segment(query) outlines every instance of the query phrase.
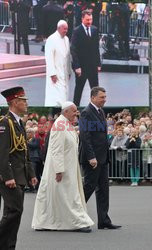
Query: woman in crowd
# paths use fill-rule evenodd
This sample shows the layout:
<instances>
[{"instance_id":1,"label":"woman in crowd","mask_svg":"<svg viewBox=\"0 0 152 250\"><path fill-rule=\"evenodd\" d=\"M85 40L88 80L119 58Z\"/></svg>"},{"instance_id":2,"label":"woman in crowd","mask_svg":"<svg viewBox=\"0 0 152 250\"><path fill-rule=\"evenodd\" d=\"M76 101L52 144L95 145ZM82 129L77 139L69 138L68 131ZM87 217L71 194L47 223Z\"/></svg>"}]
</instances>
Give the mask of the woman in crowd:
<instances>
[{"instance_id":1,"label":"woman in crowd","mask_svg":"<svg viewBox=\"0 0 152 250\"><path fill-rule=\"evenodd\" d=\"M139 151L141 144L141 139L140 139L138 130L134 128L132 128L130 135L126 142L126 147L128 150L128 167L130 164L130 170L131 182L131 186L137 186L139 181L140 173L140 149Z\"/></svg>"},{"instance_id":2,"label":"woman in crowd","mask_svg":"<svg viewBox=\"0 0 152 250\"><path fill-rule=\"evenodd\" d=\"M145 179L146 179L151 176L152 176L152 134L151 134L148 132L146 132L143 138L141 145L142 150L142 154L143 170L143 175Z\"/></svg>"},{"instance_id":3,"label":"woman in crowd","mask_svg":"<svg viewBox=\"0 0 152 250\"><path fill-rule=\"evenodd\" d=\"M116 166L115 165L116 171L116 176L121 177L121 178L125 177L125 162L127 157L126 148L125 144L128 138L128 137L125 133L124 135L123 127L117 129L116 134L111 144L111 149L114 149L114 153Z\"/></svg>"}]
</instances>

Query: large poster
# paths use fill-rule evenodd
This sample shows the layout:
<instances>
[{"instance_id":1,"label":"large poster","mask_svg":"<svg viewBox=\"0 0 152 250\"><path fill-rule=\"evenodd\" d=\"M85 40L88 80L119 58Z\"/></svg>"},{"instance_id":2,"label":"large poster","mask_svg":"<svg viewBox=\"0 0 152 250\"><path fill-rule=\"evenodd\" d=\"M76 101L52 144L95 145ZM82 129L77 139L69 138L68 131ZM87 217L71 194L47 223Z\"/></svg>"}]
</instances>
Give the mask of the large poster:
<instances>
[{"instance_id":1,"label":"large poster","mask_svg":"<svg viewBox=\"0 0 152 250\"><path fill-rule=\"evenodd\" d=\"M98 73L99 85L105 88L107 92L107 101L105 106L109 107L142 106L149 106L149 82L148 67L149 63L148 58L148 32L149 6L141 1L133 4L128 2L114 1L105 2L95 1L77 1L73 7L63 6L72 12L74 21L73 26L82 25L80 17L77 20L78 11L82 12L86 3L93 16L93 21L92 25L97 25L99 32L99 47L101 67L101 71ZM24 51L21 44L21 55L14 55L14 34L4 30L0 35L1 42L0 47L0 55L1 59L0 66L0 91L13 86L23 86L29 99L29 106L61 106L62 100L56 103L57 92L47 90L46 85L46 57L43 51L46 39L39 43L30 41L34 35L28 35L29 41L30 55L24 56ZM66 85L66 89L58 87L61 95L66 91L66 99L72 101L77 87L76 84L74 69L69 73L66 67L66 72L70 78L68 79L61 78L60 84ZM90 88L89 81L86 79L80 100L79 106L85 107L88 104L90 96ZM66 59L67 49L68 44L64 44L65 46L63 52L61 40L55 44L60 51L58 52L59 62L62 58L63 68L60 66L61 75L64 70L64 63ZM0 95L0 106L8 105L4 98ZM10 54L6 54L6 47L10 44ZM94 31L90 27L90 41ZM91 61L91 55L95 52L90 50L88 53ZM50 60L51 70L53 69L53 64ZM65 21L70 21L68 14ZM84 30L81 36L86 35ZM70 36L70 42L69 46L71 47L71 35ZM55 101L46 101L46 99ZM83 46L82 53L85 48ZM32 27L34 30L36 27ZM71 29L70 34L72 34ZM51 79L50 84L51 87Z\"/></svg>"}]
</instances>

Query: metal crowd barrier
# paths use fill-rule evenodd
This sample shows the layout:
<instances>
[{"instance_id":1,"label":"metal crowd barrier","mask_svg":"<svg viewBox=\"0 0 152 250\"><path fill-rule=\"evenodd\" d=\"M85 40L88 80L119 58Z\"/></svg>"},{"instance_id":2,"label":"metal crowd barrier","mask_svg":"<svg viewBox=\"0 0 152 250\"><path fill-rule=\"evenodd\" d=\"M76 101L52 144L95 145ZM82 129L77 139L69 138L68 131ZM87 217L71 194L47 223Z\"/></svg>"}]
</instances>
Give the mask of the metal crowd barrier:
<instances>
[{"instance_id":1,"label":"metal crowd barrier","mask_svg":"<svg viewBox=\"0 0 152 250\"><path fill-rule=\"evenodd\" d=\"M132 38L141 38L148 39L149 33L148 26L148 22L144 21L145 20L140 20L137 18L130 18L130 23L129 36ZM108 34L109 30L109 19L108 15L104 14L100 14L99 21L99 33L102 34Z\"/></svg>"},{"instance_id":2,"label":"metal crowd barrier","mask_svg":"<svg viewBox=\"0 0 152 250\"><path fill-rule=\"evenodd\" d=\"M112 179L119 179L123 180L127 179L131 180L131 171L136 172L138 172L139 178L141 180L145 179L150 180L152 180L152 148L148 148L144 149L140 148L142 149L132 149L124 150L110 149L110 157L109 174L109 178Z\"/></svg>"},{"instance_id":3,"label":"metal crowd barrier","mask_svg":"<svg viewBox=\"0 0 152 250\"><path fill-rule=\"evenodd\" d=\"M131 18L130 21L130 25L129 36L132 38L141 38L148 39L149 33L148 26L148 22L146 22L143 20L136 19ZM109 30L109 20L108 15L104 14L100 14L99 19L99 33L102 34L108 34ZM31 11L30 20L31 28L32 30L36 30L36 27L34 18L33 13L33 8Z\"/></svg>"},{"instance_id":4,"label":"metal crowd barrier","mask_svg":"<svg viewBox=\"0 0 152 250\"><path fill-rule=\"evenodd\" d=\"M148 39L149 33L148 22L146 22L143 20L135 19L131 19L130 22L130 37L134 37L132 38L136 37L142 39L142 38L147 39Z\"/></svg>"},{"instance_id":5,"label":"metal crowd barrier","mask_svg":"<svg viewBox=\"0 0 152 250\"><path fill-rule=\"evenodd\" d=\"M6 1L2 1L0 0L0 25L2 28L1 32L3 32L4 31L6 27L10 27L11 25L11 17L10 6L8 2ZM33 12L33 8L32 7L29 15L29 21L31 30L36 30L36 26Z\"/></svg>"},{"instance_id":6,"label":"metal crowd barrier","mask_svg":"<svg viewBox=\"0 0 152 250\"><path fill-rule=\"evenodd\" d=\"M11 22L10 23L11 19L10 8L9 3L4 1L0 1L0 25L2 28L1 32L3 32L6 27L9 27Z\"/></svg>"}]
</instances>

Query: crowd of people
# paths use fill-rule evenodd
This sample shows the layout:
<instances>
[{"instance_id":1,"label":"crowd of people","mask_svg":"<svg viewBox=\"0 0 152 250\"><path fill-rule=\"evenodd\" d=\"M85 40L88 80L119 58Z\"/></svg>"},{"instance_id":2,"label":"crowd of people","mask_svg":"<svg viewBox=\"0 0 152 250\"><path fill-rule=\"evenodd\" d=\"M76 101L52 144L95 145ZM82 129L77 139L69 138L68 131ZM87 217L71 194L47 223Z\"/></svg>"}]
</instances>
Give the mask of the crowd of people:
<instances>
[{"instance_id":1,"label":"crowd of people","mask_svg":"<svg viewBox=\"0 0 152 250\"><path fill-rule=\"evenodd\" d=\"M118 168L124 171L124 175L119 176L126 178L125 174L129 170L128 176L131 180L131 186L137 186L140 178L141 166L143 169L145 178L151 179L151 167L152 159L151 155L152 141L152 113L150 112L139 114L138 118L133 118L129 110L124 109L116 114L109 114L105 115L103 108L106 101L106 90L102 87L95 86L91 89L90 96L90 101L87 107L79 112L76 106L73 102L69 101L62 103L61 112L54 115L54 118L51 114L40 116L37 114L27 114L27 98L23 88L19 86L0 92L6 98L9 108L8 113L4 116L0 117L0 158L1 162L0 169L0 195L4 201L4 206L3 215L0 224L0 248L3 250L15 249L19 227L23 210L24 195L25 189L28 185L33 190L37 190L32 223L32 228L36 230L65 230L76 232L89 233L92 231L91 227L94 223L87 212L86 204L94 192L96 196L97 219L98 217L97 226L98 230L105 229L119 230L122 225L114 225L108 213L109 209L109 172L112 171L116 173ZM110 148L116 152L114 156L115 160L122 164L112 166L112 159L109 153ZM129 168L121 168L126 162L126 149L127 151L127 162ZM141 155L139 150L141 147L143 150Z\"/></svg>"},{"instance_id":2,"label":"crowd of people","mask_svg":"<svg viewBox=\"0 0 152 250\"><path fill-rule=\"evenodd\" d=\"M124 109L120 112L115 114L109 113L106 114L107 127L109 147L110 149L110 157L111 159L109 169L109 179L116 180L120 183L119 179L120 180L127 181L131 182L131 186L138 185L139 181L146 182L152 178L152 116L151 112L144 112L133 118L129 110ZM51 129L55 120L60 116L60 111L53 116L52 114L46 114L39 117L39 115L35 113L31 113L26 115L22 118L26 128L29 150L30 155L32 163L36 173L37 179L40 181L42 174L48 145L48 141ZM39 183L35 189L31 187L27 187L26 191L34 191L38 189ZM78 123L76 121L75 127L79 135ZM80 111L77 112L78 121L79 121ZM134 149L130 152L129 149Z\"/></svg>"},{"instance_id":3,"label":"crowd of people","mask_svg":"<svg viewBox=\"0 0 152 250\"><path fill-rule=\"evenodd\" d=\"M109 143L111 163L109 169L109 178L113 180L126 180L131 181L132 186L139 184L140 179L144 182L151 180L152 176L152 155L151 157L152 149L152 116L151 112L145 112L141 113L135 118L132 117L132 115L128 109L124 109L120 112L115 114L109 113L106 114L108 141ZM45 160L48 143L48 139L50 132L50 130L54 122L58 117L60 113L55 114L54 117L50 114L43 116L39 117L38 114L34 114L25 115L23 119L27 133L29 143L29 147L31 154L33 164L36 171L38 180L39 180L42 174L43 166ZM79 122L76 122L75 126L78 134L79 134L78 126ZM78 121L79 121L80 111L77 112ZM132 154L130 153L129 149L133 149ZM38 162L37 166L34 162ZM42 163L39 165L40 161ZM38 157L38 159L34 158Z\"/></svg>"},{"instance_id":4,"label":"crowd of people","mask_svg":"<svg viewBox=\"0 0 152 250\"><path fill-rule=\"evenodd\" d=\"M115 13L111 8L111 3L117 3L117 1L110 1L109 3L102 1L84 1L86 0L79 1L75 1L71 0L67 1L55 1L40 0L38 6L33 6L34 12L34 14L36 10L39 15L39 20L41 17L41 22L37 20L37 14L35 14L34 15L36 21L37 33L36 40L37 42L41 41L45 38L52 33L46 32L46 28L47 29L51 31L51 28L54 27L55 29L55 22L58 18L59 12L60 14L60 19L64 19L68 22L69 28L68 37L71 38L73 27L80 25L81 21L81 12L86 9L88 9L92 12L93 16L93 25L94 25L99 28L100 23L99 22L99 16L100 14L107 15L110 17L114 15L115 15ZM148 6L147 8L145 3L131 3L133 2L126 4L127 7L132 18L140 20L142 19L146 20L149 15ZM48 18L47 16L49 16L49 11L52 15L53 12L57 14L57 9L58 11L58 15L53 15L54 16ZM55 5L55 7L52 7L53 1ZM48 23L52 23L51 27ZM41 30L41 32L38 31Z\"/></svg>"},{"instance_id":5,"label":"crowd of people","mask_svg":"<svg viewBox=\"0 0 152 250\"><path fill-rule=\"evenodd\" d=\"M141 176L141 178L144 183L146 180L151 178L152 171L151 167L152 161L151 155L152 151L152 118L151 113L145 113L141 114L136 118L134 120L129 110L124 110L114 116L112 114L108 116L107 122L108 124L108 135L110 140L109 144L111 149L114 149L114 151L111 151L111 156L113 160L112 170L110 168L110 175L114 177L114 176L121 177L122 179L126 177L131 178L131 185L134 186L138 185Z\"/></svg>"}]
</instances>

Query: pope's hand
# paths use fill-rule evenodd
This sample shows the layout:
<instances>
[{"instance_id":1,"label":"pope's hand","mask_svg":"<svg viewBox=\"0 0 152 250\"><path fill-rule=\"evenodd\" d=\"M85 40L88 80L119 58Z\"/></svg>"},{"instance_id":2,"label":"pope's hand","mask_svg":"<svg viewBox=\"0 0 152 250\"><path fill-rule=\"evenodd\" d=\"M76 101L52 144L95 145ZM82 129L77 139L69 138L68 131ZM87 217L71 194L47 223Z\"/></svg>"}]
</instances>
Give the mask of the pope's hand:
<instances>
[{"instance_id":1,"label":"pope's hand","mask_svg":"<svg viewBox=\"0 0 152 250\"><path fill-rule=\"evenodd\" d=\"M59 182L62 180L62 173L56 173L56 181Z\"/></svg>"},{"instance_id":2,"label":"pope's hand","mask_svg":"<svg viewBox=\"0 0 152 250\"><path fill-rule=\"evenodd\" d=\"M30 183L32 186L36 186L38 182L37 178L35 177L33 177L30 182Z\"/></svg>"},{"instance_id":3,"label":"pope's hand","mask_svg":"<svg viewBox=\"0 0 152 250\"><path fill-rule=\"evenodd\" d=\"M93 167L94 170L97 166L97 162L96 158L92 158L94 159L89 160L89 164Z\"/></svg>"},{"instance_id":4,"label":"pope's hand","mask_svg":"<svg viewBox=\"0 0 152 250\"><path fill-rule=\"evenodd\" d=\"M58 79L56 75L52 75L54 76L51 76L51 81L52 79L53 83L55 83L59 80Z\"/></svg>"}]
</instances>

